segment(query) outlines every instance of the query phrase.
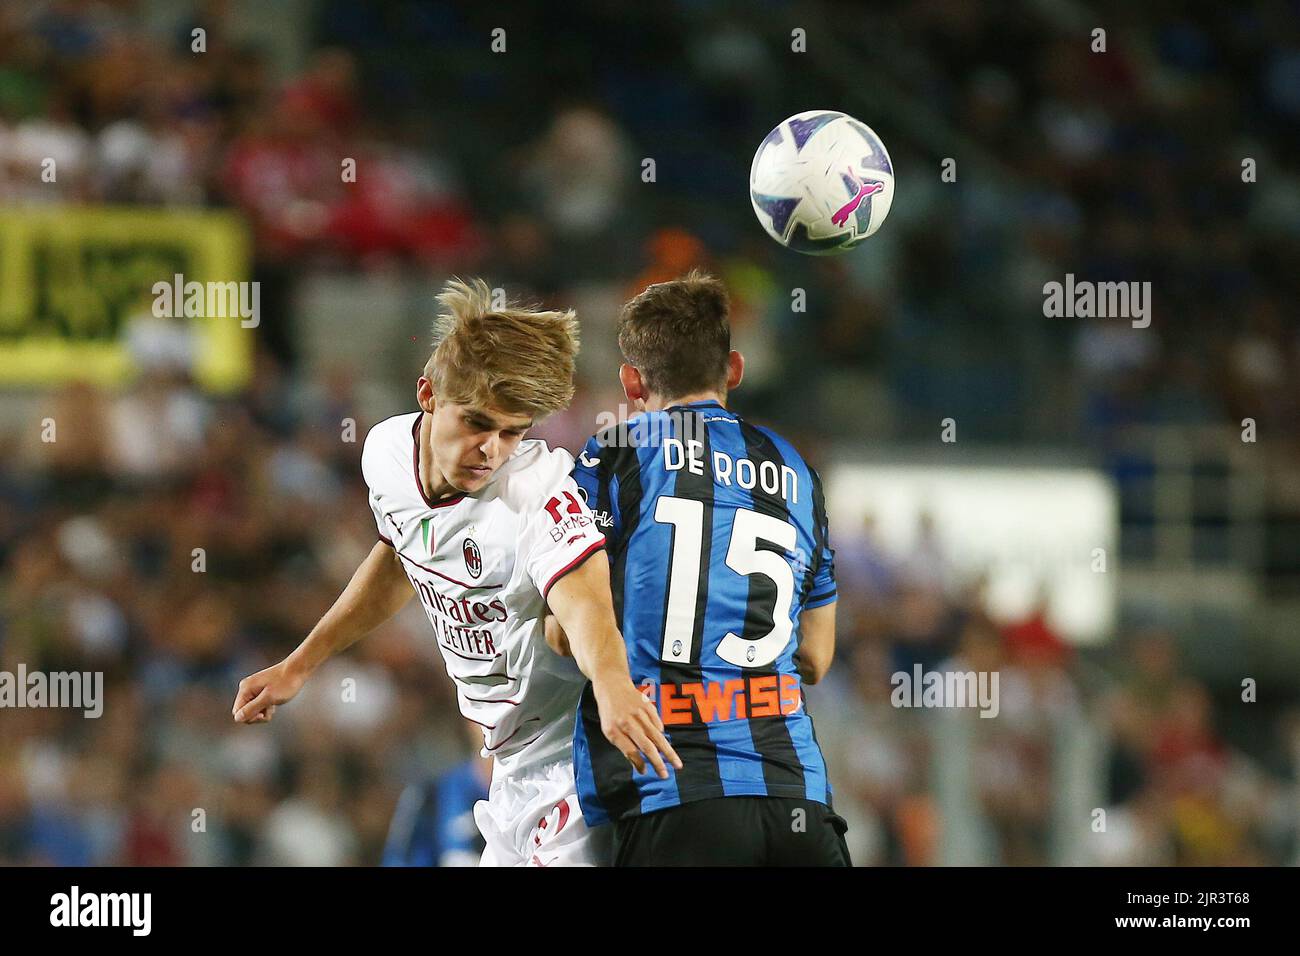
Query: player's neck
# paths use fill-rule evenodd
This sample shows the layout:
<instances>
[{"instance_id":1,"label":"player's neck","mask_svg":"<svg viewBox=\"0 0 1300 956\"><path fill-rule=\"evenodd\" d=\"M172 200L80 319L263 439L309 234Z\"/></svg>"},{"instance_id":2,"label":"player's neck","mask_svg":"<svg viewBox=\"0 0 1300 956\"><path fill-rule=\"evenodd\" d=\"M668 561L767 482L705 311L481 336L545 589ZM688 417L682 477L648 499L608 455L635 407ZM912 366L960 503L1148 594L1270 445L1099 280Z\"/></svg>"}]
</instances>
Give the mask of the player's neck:
<instances>
[{"instance_id":1,"label":"player's neck","mask_svg":"<svg viewBox=\"0 0 1300 956\"><path fill-rule=\"evenodd\" d=\"M715 391L705 391L678 397L669 398L653 395L645 401L646 411L660 411L666 408L691 404L699 402L714 402L726 408L726 396Z\"/></svg>"},{"instance_id":2,"label":"player's neck","mask_svg":"<svg viewBox=\"0 0 1300 956\"><path fill-rule=\"evenodd\" d=\"M428 414L423 412L419 431L419 469L418 478L422 489L427 499L431 502L461 494L459 490L449 484L435 466L433 460L431 441L432 417Z\"/></svg>"}]
</instances>

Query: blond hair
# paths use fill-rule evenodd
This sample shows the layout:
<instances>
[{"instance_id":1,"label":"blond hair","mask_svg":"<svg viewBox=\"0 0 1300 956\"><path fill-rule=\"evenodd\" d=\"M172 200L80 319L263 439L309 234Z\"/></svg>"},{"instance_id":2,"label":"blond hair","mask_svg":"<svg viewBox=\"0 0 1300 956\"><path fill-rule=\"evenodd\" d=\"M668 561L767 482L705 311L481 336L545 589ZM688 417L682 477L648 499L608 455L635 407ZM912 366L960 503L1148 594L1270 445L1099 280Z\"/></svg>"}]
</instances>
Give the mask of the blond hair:
<instances>
[{"instance_id":1,"label":"blond hair","mask_svg":"<svg viewBox=\"0 0 1300 956\"><path fill-rule=\"evenodd\" d=\"M437 297L443 311L434 321L434 349L423 370L439 400L483 408L494 406L512 414L531 414L537 418L567 407L573 397L575 361L579 348L578 324L574 311L543 311L502 302L500 308L493 309L493 291L482 279L462 280L454 277Z\"/></svg>"}]
</instances>

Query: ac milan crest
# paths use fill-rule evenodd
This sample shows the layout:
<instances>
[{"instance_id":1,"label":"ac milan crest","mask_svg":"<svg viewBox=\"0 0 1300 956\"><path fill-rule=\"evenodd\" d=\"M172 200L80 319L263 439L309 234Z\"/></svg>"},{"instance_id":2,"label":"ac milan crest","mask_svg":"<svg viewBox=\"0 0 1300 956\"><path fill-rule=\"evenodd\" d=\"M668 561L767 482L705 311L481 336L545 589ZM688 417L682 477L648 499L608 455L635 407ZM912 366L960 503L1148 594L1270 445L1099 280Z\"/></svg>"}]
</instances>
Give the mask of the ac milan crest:
<instances>
[{"instance_id":1,"label":"ac milan crest","mask_svg":"<svg viewBox=\"0 0 1300 956\"><path fill-rule=\"evenodd\" d=\"M468 537L464 540L463 549L463 554L467 570L470 576L476 579L480 576L482 569L482 559L480 549L473 539Z\"/></svg>"}]
</instances>

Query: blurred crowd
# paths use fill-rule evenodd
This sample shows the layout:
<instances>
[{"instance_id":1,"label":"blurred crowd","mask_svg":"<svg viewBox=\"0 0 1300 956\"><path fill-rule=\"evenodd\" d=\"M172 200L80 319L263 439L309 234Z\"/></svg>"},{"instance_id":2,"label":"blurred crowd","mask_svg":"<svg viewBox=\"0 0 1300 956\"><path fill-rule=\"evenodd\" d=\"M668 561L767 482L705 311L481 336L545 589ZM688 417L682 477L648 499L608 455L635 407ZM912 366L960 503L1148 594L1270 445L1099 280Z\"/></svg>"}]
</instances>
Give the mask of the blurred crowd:
<instances>
[{"instance_id":1,"label":"blurred crowd","mask_svg":"<svg viewBox=\"0 0 1300 956\"><path fill-rule=\"evenodd\" d=\"M1165 3L1092 5L1098 24L1035 4L886 3L869 24L842 4L669 4L546 4L512 16L501 55L488 50L493 19L471 5L306 3L293 68L248 29L247 3L44 0L0 7L0 205L74 203L233 207L250 223L264 315L252 384L236 397L207 396L192 384L193 343L170 323L134 325L130 341L143 373L121 394L72 383L47 396L58 440L37 445L31 431L0 434L0 669L103 670L110 704L99 721L61 710L0 710L0 863L378 863L400 788L456 764L469 752L449 685L416 604L336 661L266 728L235 728L227 711L239 678L279 658L309 631L374 541L357 459L369 420L344 436L338 423L357 414L360 368L307 368L294 329L294 284L309 273L484 274L522 297L578 306L587 339L576 407L541 434L572 449L620 397L609 390L610 317L626 295L699 264L723 276L733 293L735 342L750 362L737 407L787 433L824 471L835 443L932 438L941 417L958 415L966 439L1084 446L1105 457L1118 430L1139 423L1258 424L1283 462L1295 460L1300 341L1297 334L1300 174L1300 16L1284 1L1216 11L1213 29ZM945 787L971 794L982 863L1056 863L1072 726L1095 730L1096 752L1078 763L1097 801L1066 821L1087 831L1070 862L1240 864L1300 861L1300 716L1271 711L1230 742L1222 726L1239 697L1186 672L1175 633L1129 629L1098 655L1076 653L1040 618L996 623L923 534L913 554L884 554L867 525L833 530L841 583L840 656L830 681L809 693L860 863L942 863L954 827ZM779 118L810 106L843 107L885 133L901 183L889 225L859 255L813 260L784 255L755 225L743 192L751 147ZM947 758L948 717L890 706L890 675L914 666L1000 671L1001 719L972 721L964 770ZM1152 328L1109 320L1043 320L1042 285L1065 276L1154 283ZM936 139L956 144L957 182L942 183ZM789 29L806 21L815 52L787 54ZM862 63L897 96L865 96ZM1108 27L1106 53L1090 50L1094 24Z\"/></svg>"},{"instance_id":2,"label":"blurred crowd","mask_svg":"<svg viewBox=\"0 0 1300 956\"><path fill-rule=\"evenodd\" d=\"M980 596L981 582L963 577L921 533L911 554L890 555L876 543L870 520L860 529L839 529L837 553L841 650L827 685L813 690L810 700L860 862L885 864L1247 865L1300 863L1300 796L1295 781L1300 762L1300 707L1248 720L1251 747L1230 741L1221 722L1257 706L1241 687L1216 688L1189 671L1174 633L1159 627L1128 629L1104 650L1079 651L1063 640L1040 610L1012 623L992 621ZM923 672L999 673L999 709L995 719L983 720L976 709L917 711L898 706L897 677L919 666ZM944 828L961 816L969 846Z\"/></svg>"},{"instance_id":3,"label":"blurred crowd","mask_svg":"<svg viewBox=\"0 0 1300 956\"><path fill-rule=\"evenodd\" d=\"M288 75L266 46L236 30L247 3L44 0L0 11L0 202L235 206L255 228L258 272L264 279L316 266L360 271L402 263L435 274L478 270L515 289L564 300L589 280L629 286L700 260L726 274L767 346L810 375L811 394L793 410L778 402L779 368L757 401L766 412L827 433L861 423L829 396L870 397L869 434L883 438L931 435L933 421L959 406L976 434L1031 441L1096 440L1131 422L1236 422L1249 415L1270 433L1294 440L1300 348L1294 311L1300 238L1300 174L1293 162L1300 133L1300 17L1282 0L1222 12L1211 27L1170 3L1092 5L1107 47L1096 53L1091 22L1023 4L970 4L952 0L885 4L872 24L856 24L835 4L771 4L748 19L723 2L674 6L665 16L632 6L580 3L516 11L502 53L490 52L491 20L468 5L321 1L307 6L301 67ZM750 149L775 119L812 100L858 110L888 132L903 196L867 255L792 262L756 231L743 191ZM1112 320L1043 322L1042 286L1071 272L1079 279L1151 281L1155 295L1151 330ZM817 56L789 53L769 35L787 22L813 29L834 22ZM956 181L940 181L942 159L908 117L924 109L953 141ZM855 61L870 49L871 68L899 92L864 102ZM281 357L293 358L284 316L268 329ZM791 287L807 287L807 312L791 312ZM31 174L50 158L59 172L53 183ZM636 60L625 57L625 37L636 36Z\"/></svg>"}]
</instances>

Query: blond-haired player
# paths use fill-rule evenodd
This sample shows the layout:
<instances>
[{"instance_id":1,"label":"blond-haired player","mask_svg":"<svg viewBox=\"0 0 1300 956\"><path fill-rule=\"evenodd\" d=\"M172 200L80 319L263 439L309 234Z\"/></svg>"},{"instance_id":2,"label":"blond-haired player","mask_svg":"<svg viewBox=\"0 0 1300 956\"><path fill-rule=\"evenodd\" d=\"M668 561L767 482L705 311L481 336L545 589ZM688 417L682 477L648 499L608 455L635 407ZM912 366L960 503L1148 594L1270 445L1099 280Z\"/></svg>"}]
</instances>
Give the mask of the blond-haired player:
<instances>
[{"instance_id":1,"label":"blond-haired player","mask_svg":"<svg viewBox=\"0 0 1300 956\"><path fill-rule=\"evenodd\" d=\"M624 645L615 623L604 540L571 477L572 456L523 435L540 417L567 406L572 397L578 337L574 313L493 307L487 283L456 280L439 297L443 310L435 330L435 347L416 386L419 411L392 417L372 427L363 447L362 466L380 539L329 611L285 661L242 680L233 710L237 722L269 722L277 706L293 697L316 667L391 617L416 593L426 612L465 716L483 727L484 753L495 758L489 798L475 806L475 817L486 843L481 865L605 864L604 852L593 843L576 799L571 747L575 710L586 679L592 680L606 737L641 771L647 762L666 778L665 758L679 766L656 710L631 682ZM547 605L568 636L574 660L559 657L545 642Z\"/></svg>"}]
</instances>

